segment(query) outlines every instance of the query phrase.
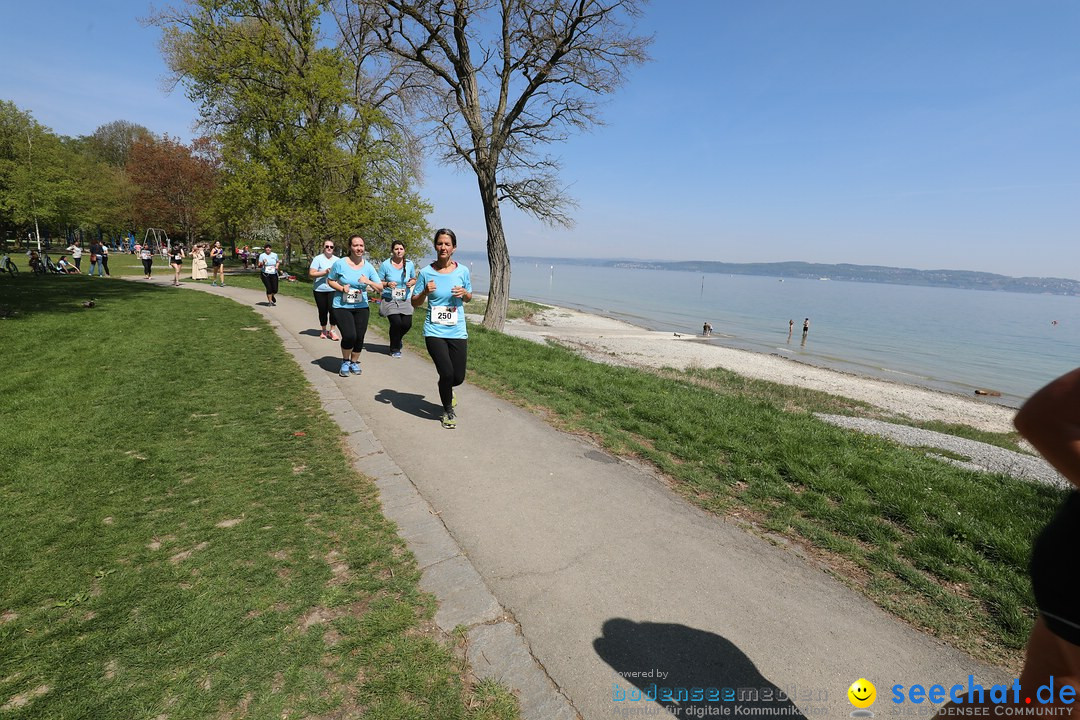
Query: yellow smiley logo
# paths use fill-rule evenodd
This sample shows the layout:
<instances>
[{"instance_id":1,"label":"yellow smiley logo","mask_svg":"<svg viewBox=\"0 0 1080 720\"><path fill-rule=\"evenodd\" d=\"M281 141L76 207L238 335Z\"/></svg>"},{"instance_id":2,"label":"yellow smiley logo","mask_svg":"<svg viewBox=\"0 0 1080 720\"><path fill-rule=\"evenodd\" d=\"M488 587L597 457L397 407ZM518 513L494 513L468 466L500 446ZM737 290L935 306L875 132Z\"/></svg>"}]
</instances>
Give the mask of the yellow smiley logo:
<instances>
[{"instance_id":1,"label":"yellow smiley logo","mask_svg":"<svg viewBox=\"0 0 1080 720\"><path fill-rule=\"evenodd\" d=\"M848 697L851 704L857 708L864 709L870 707L874 702L876 698L876 687L863 677L851 684L848 690Z\"/></svg>"}]
</instances>

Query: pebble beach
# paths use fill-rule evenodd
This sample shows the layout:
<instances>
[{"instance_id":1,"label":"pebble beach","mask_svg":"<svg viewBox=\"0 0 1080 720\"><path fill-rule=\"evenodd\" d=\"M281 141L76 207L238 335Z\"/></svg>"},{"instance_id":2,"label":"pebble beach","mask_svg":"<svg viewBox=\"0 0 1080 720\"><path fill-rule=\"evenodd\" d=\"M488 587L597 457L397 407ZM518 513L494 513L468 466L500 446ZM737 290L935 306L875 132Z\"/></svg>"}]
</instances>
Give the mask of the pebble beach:
<instances>
[{"instance_id":1,"label":"pebble beach","mask_svg":"<svg viewBox=\"0 0 1080 720\"><path fill-rule=\"evenodd\" d=\"M865 402L892 414L918 421L936 421L964 425L991 432L1012 432L1015 409L974 397L967 397L811 366L779 356L723 347L699 336L647 330L621 321L570 309L548 306L527 320L507 320L504 332L539 342L552 340L575 349L589 359L610 364L659 368L723 368L743 376L820 391Z\"/></svg>"}]
</instances>

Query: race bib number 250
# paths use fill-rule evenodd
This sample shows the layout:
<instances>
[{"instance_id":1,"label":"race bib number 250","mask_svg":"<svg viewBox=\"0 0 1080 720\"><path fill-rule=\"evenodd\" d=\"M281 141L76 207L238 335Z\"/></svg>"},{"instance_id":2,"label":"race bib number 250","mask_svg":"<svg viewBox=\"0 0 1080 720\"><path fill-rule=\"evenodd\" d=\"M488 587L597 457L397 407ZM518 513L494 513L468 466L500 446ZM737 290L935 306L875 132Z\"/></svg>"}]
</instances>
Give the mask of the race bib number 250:
<instances>
[{"instance_id":1,"label":"race bib number 250","mask_svg":"<svg viewBox=\"0 0 1080 720\"><path fill-rule=\"evenodd\" d=\"M458 306L433 305L431 309L431 319L434 324L449 326L453 326L458 324Z\"/></svg>"}]
</instances>

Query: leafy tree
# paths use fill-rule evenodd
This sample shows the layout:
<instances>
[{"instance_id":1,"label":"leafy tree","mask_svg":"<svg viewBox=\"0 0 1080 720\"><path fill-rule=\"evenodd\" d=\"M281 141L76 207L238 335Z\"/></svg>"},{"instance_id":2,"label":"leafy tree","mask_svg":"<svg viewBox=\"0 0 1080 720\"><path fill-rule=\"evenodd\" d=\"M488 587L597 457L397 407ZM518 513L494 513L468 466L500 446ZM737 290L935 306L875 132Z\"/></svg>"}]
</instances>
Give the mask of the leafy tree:
<instances>
[{"instance_id":1,"label":"leafy tree","mask_svg":"<svg viewBox=\"0 0 1080 720\"><path fill-rule=\"evenodd\" d=\"M117 120L98 127L91 135L86 138L88 152L95 158L114 167L123 168L127 165L132 147L136 140L149 138L152 134L148 129L141 125L123 120Z\"/></svg>"},{"instance_id":2,"label":"leafy tree","mask_svg":"<svg viewBox=\"0 0 1080 720\"><path fill-rule=\"evenodd\" d=\"M359 230L377 251L397 238L415 246L426 233L426 206L410 188L415 178L414 166L402 152L392 124L376 109L358 101L353 90L359 69L320 28L321 3L314 0L193 0L187 7L158 14L152 21L163 28L163 51L170 66L192 100L199 103L204 124L219 134L224 168L222 206L228 209L230 222L242 227L266 226L268 221L310 253L325 238L342 238Z\"/></svg>"},{"instance_id":3,"label":"leafy tree","mask_svg":"<svg viewBox=\"0 0 1080 720\"><path fill-rule=\"evenodd\" d=\"M151 227L160 227L173 234L181 235L190 243L194 243L212 220L212 197L217 181L217 170L206 150L206 143L197 141L190 147L166 135L159 139L151 137L136 139L131 148L127 168L127 174L135 187L135 217L140 224Z\"/></svg>"},{"instance_id":4,"label":"leafy tree","mask_svg":"<svg viewBox=\"0 0 1080 720\"><path fill-rule=\"evenodd\" d=\"M622 83L629 68L645 61L648 38L633 35L631 23L639 15L643 0L343 0L339 14L352 37L364 39L352 45L364 55L370 42L381 52L383 77L400 92L392 96L406 109L413 109L429 126L446 162L464 165L476 175L485 217L491 285L484 325L501 330L505 320L511 272L499 203L504 200L548 223L570 225L569 210L573 203L558 183L558 161L545 153L545 147L599 122L597 102Z\"/></svg>"},{"instance_id":5,"label":"leafy tree","mask_svg":"<svg viewBox=\"0 0 1080 720\"><path fill-rule=\"evenodd\" d=\"M33 119L30 113L21 111L11 102L0 101L0 215L6 222L21 228L33 228L53 224L61 224L76 213L80 202L79 185L69 170L71 151L59 137Z\"/></svg>"}]
</instances>

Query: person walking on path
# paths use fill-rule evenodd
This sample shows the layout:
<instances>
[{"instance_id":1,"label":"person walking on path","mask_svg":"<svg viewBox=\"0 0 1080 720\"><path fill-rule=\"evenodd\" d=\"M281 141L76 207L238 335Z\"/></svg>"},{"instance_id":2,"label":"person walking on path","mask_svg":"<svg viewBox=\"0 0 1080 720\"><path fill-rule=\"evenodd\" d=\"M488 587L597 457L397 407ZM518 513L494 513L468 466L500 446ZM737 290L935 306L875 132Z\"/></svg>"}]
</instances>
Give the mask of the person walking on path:
<instances>
[{"instance_id":1,"label":"person walking on path","mask_svg":"<svg viewBox=\"0 0 1080 720\"><path fill-rule=\"evenodd\" d=\"M102 249L102 245L99 241L95 240L91 242L89 250L90 254L90 268L88 276L94 276L96 271L97 276L104 277L104 271L101 263Z\"/></svg>"},{"instance_id":2,"label":"person walking on path","mask_svg":"<svg viewBox=\"0 0 1080 720\"><path fill-rule=\"evenodd\" d=\"M379 270L384 286L380 314L388 320L391 357L398 358L402 357L403 337L411 330L414 309L411 300L413 290L417 282L415 264L405 258L405 245L401 240L395 240L392 244L391 257L382 262Z\"/></svg>"},{"instance_id":3,"label":"person walking on path","mask_svg":"<svg viewBox=\"0 0 1080 720\"><path fill-rule=\"evenodd\" d=\"M327 284L328 277L334 265L340 259L334 254L335 246L332 240L326 240L323 244L323 252L313 257L309 269L309 276L314 279L313 292L318 312L321 339L341 340L334 332L336 323L331 311L334 289Z\"/></svg>"},{"instance_id":4,"label":"person walking on path","mask_svg":"<svg viewBox=\"0 0 1080 720\"><path fill-rule=\"evenodd\" d=\"M1044 714L1067 714L1072 711L1073 700L1080 692L1080 596L1071 566L1080 537L1080 430L1080 367L1054 380L1034 394L1020 409L1013 420L1016 428L1073 487L1052 519L1034 541L1029 567L1033 592L1038 613L1026 645L1024 664L1019 676L1020 692L1015 701L1025 708L1023 697L1035 698L1046 684L1052 687L1049 702L1039 695ZM974 714L974 707L1001 707L1007 704L988 701L981 691L970 694L963 702L956 700L940 710L938 716ZM1073 696L1066 701L1065 692Z\"/></svg>"},{"instance_id":5,"label":"person walking on path","mask_svg":"<svg viewBox=\"0 0 1080 720\"><path fill-rule=\"evenodd\" d=\"M349 254L336 262L330 272L327 281L329 286L336 291L333 301L333 312L341 338L340 343L342 362L339 372L340 376L347 377L351 374L358 375L362 372L359 361L369 320L368 289L380 293L384 287L378 280L378 270L364 258L365 242L360 235L352 235L349 240Z\"/></svg>"},{"instance_id":6,"label":"person walking on path","mask_svg":"<svg viewBox=\"0 0 1080 720\"><path fill-rule=\"evenodd\" d=\"M151 280L153 259L153 252L149 245L143 245L139 250L139 256L144 269L144 279Z\"/></svg>"},{"instance_id":7,"label":"person walking on path","mask_svg":"<svg viewBox=\"0 0 1080 720\"><path fill-rule=\"evenodd\" d=\"M192 256L192 265L191 276L192 280L202 280L207 279L208 275L207 270L207 264L205 258L204 246L201 243L194 246Z\"/></svg>"},{"instance_id":8,"label":"person walking on path","mask_svg":"<svg viewBox=\"0 0 1080 720\"><path fill-rule=\"evenodd\" d=\"M168 256L170 265L174 272L173 286L180 287L180 276L184 259L186 255L182 245L178 245L169 250Z\"/></svg>"},{"instance_id":9,"label":"person walking on path","mask_svg":"<svg viewBox=\"0 0 1080 720\"><path fill-rule=\"evenodd\" d=\"M66 248L66 251L71 254L75 267L78 268L81 275L81 260L83 252L80 241L77 240L72 242L72 244Z\"/></svg>"},{"instance_id":10,"label":"person walking on path","mask_svg":"<svg viewBox=\"0 0 1080 720\"><path fill-rule=\"evenodd\" d=\"M220 279L220 286L225 288L224 267L224 251L221 245L220 241L216 241L210 251L212 286L218 285Z\"/></svg>"},{"instance_id":11,"label":"person walking on path","mask_svg":"<svg viewBox=\"0 0 1080 720\"><path fill-rule=\"evenodd\" d=\"M442 426L450 430L456 427L456 401L453 388L464 383L467 363L467 333L464 304L472 299L472 289L469 269L453 260L452 256L457 246L456 236L452 230L444 228L435 232L434 243L437 259L430 265L420 270L418 282L423 289L412 297L412 306L419 307L426 302L427 309L423 330L426 346L439 375L438 385L440 398L443 408Z\"/></svg>"},{"instance_id":12,"label":"person walking on path","mask_svg":"<svg viewBox=\"0 0 1080 720\"><path fill-rule=\"evenodd\" d=\"M270 306L276 306L276 297L279 287L279 279L278 274L279 258L277 254L273 252L271 244L267 243L264 247L263 253L259 255L257 265L261 270L261 278L265 288L267 301Z\"/></svg>"}]
</instances>

